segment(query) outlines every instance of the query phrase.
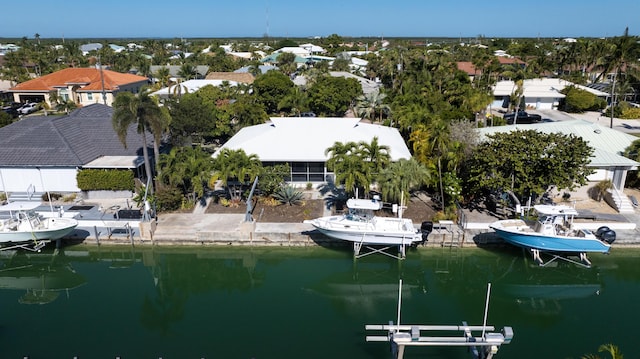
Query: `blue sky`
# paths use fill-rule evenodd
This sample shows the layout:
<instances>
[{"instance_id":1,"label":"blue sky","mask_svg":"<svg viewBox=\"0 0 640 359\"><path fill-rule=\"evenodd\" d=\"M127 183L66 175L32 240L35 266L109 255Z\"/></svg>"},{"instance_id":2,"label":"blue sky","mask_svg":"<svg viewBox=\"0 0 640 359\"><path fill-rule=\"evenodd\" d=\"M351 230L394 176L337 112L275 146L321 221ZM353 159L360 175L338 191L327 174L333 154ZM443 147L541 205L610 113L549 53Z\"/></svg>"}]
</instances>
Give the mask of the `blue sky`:
<instances>
[{"instance_id":1,"label":"blue sky","mask_svg":"<svg viewBox=\"0 0 640 359\"><path fill-rule=\"evenodd\" d=\"M342 36L409 37L506 37L603 37L622 35L626 26L632 36L640 34L640 0L610 0L605 2L592 0L540 0L536 1L426 0L319 0L314 1L266 0L195 0L167 1L112 0L100 2L71 0L62 1L42 0L31 0L25 3L16 2L3 6L4 14L0 23L0 37L33 37L37 32L43 38L164 37L260 37L266 34L273 37L302 37L327 36L334 33Z\"/></svg>"}]
</instances>

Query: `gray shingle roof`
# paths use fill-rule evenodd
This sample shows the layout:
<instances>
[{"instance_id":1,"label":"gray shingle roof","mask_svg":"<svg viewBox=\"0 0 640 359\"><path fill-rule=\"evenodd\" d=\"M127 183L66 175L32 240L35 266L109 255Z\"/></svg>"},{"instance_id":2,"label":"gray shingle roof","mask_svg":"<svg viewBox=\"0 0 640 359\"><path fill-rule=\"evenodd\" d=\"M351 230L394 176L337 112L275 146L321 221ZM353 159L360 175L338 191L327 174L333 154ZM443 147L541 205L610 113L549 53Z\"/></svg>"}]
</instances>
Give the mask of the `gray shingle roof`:
<instances>
[{"instance_id":1,"label":"gray shingle roof","mask_svg":"<svg viewBox=\"0 0 640 359\"><path fill-rule=\"evenodd\" d=\"M8 126L0 128L0 166L8 167L63 166L81 166L90 162L101 156L129 156L142 155L142 136L136 132L135 125L129 128L127 139L127 150L121 143L112 127L112 107L100 104L93 104L76 110L65 116L39 116L27 117ZM149 147L152 143L152 136L148 134L146 139Z\"/></svg>"}]
</instances>

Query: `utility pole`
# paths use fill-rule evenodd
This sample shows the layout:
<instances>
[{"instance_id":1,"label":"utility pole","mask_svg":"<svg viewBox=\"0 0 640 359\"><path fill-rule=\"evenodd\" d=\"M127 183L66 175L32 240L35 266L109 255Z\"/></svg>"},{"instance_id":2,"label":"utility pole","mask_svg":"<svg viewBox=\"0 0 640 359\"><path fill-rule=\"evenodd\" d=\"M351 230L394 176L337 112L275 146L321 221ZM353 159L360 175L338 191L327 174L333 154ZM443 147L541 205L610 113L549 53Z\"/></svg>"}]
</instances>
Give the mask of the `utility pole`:
<instances>
[{"instance_id":1,"label":"utility pole","mask_svg":"<svg viewBox=\"0 0 640 359\"><path fill-rule=\"evenodd\" d=\"M611 89L611 95L610 114L610 128L613 128L613 122L615 103L614 99L616 78L616 74L614 74L613 77L613 83Z\"/></svg>"}]
</instances>

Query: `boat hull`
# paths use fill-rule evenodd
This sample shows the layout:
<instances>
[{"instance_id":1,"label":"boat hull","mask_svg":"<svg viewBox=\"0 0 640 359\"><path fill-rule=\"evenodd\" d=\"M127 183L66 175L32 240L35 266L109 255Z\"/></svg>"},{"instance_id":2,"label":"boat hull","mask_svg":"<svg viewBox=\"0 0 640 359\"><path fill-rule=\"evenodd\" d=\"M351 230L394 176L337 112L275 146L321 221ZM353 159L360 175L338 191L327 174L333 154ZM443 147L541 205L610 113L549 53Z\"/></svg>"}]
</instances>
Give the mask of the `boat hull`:
<instances>
[{"instance_id":1,"label":"boat hull","mask_svg":"<svg viewBox=\"0 0 640 359\"><path fill-rule=\"evenodd\" d=\"M550 236L544 235L534 232L517 232L496 227L492 225L491 228L504 240L510 244L528 249L535 249L546 252L565 253L585 253L589 252L604 253L608 253L610 249L610 245L596 238L586 238L562 236Z\"/></svg>"},{"instance_id":2,"label":"boat hull","mask_svg":"<svg viewBox=\"0 0 640 359\"><path fill-rule=\"evenodd\" d=\"M54 240L62 238L73 232L78 225L78 223L75 219L63 218L48 218L43 221L43 228L37 228L32 231L8 230L4 230L0 231L0 243L20 243L43 240Z\"/></svg>"},{"instance_id":3,"label":"boat hull","mask_svg":"<svg viewBox=\"0 0 640 359\"><path fill-rule=\"evenodd\" d=\"M331 238L339 240L371 245L410 245L414 243L422 241L421 233L412 226L412 221L393 218L377 219L377 225L367 222L362 223L360 222L346 221L343 217L336 216L332 217L325 217L304 222L314 226L318 231Z\"/></svg>"}]
</instances>

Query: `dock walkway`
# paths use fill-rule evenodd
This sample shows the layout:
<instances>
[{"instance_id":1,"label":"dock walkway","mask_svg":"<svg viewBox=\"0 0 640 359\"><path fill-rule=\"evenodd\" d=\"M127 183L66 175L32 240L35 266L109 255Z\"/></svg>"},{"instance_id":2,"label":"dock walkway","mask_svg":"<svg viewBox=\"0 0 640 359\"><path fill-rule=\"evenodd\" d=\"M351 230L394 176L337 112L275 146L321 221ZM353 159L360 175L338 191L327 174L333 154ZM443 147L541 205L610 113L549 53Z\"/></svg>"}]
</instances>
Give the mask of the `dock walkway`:
<instances>
[{"instance_id":1,"label":"dock walkway","mask_svg":"<svg viewBox=\"0 0 640 359\"><path fill-rule=\"evenodd\" d=\"M76 212L80 223L70 238L89 244L111 243L116 244L183 245L228 245L251 246L345 246L344 242L331 239L317 232L310 224L298 223L279 223L245 222L245 214L222 214L188 213L160 214L156 220L151 221L114 218L114 206L89 204L74 212L73 206L64 209L67 215ZM464 228L456 224L447 222L434 224L434 230L430 233L426 247L440 246L467 247L493 245L500 245L504 243L488 226L495 218L477 212L467 214L467 221ZM609 214L596 221L589 221L594 230L605 224L617 232L617 238L613 246L640 246L640 232L635 225L640 222L640 216L636 214L614 215Z\"/></svg>"}]
</instances>

